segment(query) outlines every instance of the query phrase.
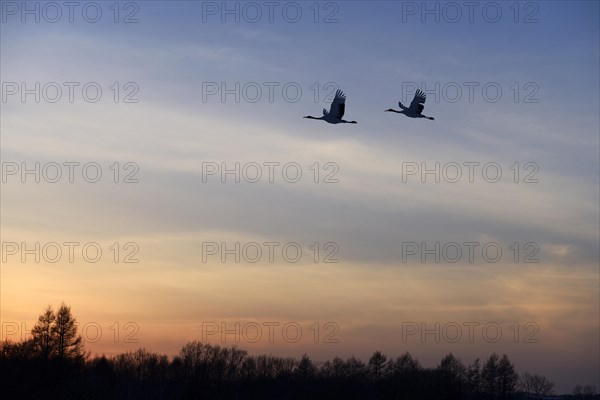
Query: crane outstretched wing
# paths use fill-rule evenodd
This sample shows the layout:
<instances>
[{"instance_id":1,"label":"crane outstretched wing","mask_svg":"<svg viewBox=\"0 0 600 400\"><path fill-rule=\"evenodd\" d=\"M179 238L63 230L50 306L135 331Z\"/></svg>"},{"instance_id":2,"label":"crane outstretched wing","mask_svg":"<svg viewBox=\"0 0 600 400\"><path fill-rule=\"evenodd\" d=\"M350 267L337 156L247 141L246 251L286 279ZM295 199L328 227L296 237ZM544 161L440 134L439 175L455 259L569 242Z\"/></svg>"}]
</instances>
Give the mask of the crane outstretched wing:
<instances>
[{"instance_id":1,"label":"crane outstretched wing","mask_svg":"<svg viewBox=\"0 0 600 400\"><path fill-rule=\"evenodd\" d=\"M335 96L330 108L329 114L334 117L341 120L344 115L345 111L345 104L346 96L342 91L338 89Z\"/></svg>"},{"instance_id":2,"label":"crane outstretched wing","mask_svg":"<svg viewBox=\"0 0 600 400\"><path fill-rule=\"evenodd\" d=\"M410 110L411 111L416 113L421 114L424 108L424 104L426 100L426 95L423 91L419 90L417 90L409 108Z\"/></svg>"}]
</instances>

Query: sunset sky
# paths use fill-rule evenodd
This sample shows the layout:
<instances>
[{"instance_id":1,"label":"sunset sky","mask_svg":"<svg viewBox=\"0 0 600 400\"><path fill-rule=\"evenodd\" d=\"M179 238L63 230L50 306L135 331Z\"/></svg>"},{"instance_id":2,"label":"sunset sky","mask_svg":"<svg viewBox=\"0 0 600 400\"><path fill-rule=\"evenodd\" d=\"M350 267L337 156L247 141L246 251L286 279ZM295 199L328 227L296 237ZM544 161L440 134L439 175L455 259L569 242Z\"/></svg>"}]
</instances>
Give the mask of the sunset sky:
<instances>
[{"instance_id":1,"label":"sunset sky","mask_svg":"<svg viewBox=\"0 0 600 400\"><path fill-rule=\"evenodd\" d=\"M270 15L270 2L122 2L117 13L112 2L81 3L71 14L67 6L3 1L1 11L1 225L2 259L0 288L2 339L21 340L47 305L69 304L81 326L86 326L86 349L95 354L115 354L140 347L174 356L186 341L202 339L255 352L297 357L305 352L317 360L355 355L366 360L376 349L393 356L409 351L426 366L434 366L450 351L467 363L495 352L508 354L519 371L540 374L555 382L558 393L569 392L577 384L600 385L600 293L599 92L600 50L599 3L594 1L481 2L472 11L462 3L381 1L277 2ZM337 87L347 94L345 119L359 121L356 125L333 125L301 118L322 115ZM383 110L410 103L416 86L428 92L424 112L436 120L412 119ZM239 177L221 174L223 167L234 171L239 162ZM476 243L471 261L466 243ZM254 341L258 325L263 335ZM293 262L299 247L303 255Z\"/></svg>"}]
</instances>

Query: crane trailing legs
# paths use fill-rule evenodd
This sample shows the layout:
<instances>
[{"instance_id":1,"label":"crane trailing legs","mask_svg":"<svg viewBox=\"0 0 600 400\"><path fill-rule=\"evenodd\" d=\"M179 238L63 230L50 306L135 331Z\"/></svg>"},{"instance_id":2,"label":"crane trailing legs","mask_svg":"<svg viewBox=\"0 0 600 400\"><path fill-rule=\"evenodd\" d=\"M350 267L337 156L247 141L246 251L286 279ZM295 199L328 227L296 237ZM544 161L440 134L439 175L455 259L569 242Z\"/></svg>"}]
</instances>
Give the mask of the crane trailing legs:
<instances>
[{"instance_id":1,"label":"crane trailing legs","mask_svg":"<svg viewBox=\"0 0 600 400\"><path fill-rule=\"evenodd\" d=\"M393 112L403 114L408 117L413 118L425 118L431 120L435 119L422 114L426 100L426 95L422 90L417 90L413 99L409 107L404 106L400 101L398 104L401 109L400 111L392 109L384 110L387 112Z\"/></svg>"},{"instance_id":2,"label":"crane trailing legs","mask_svg":"<svg viewBox=\"0 0 600 400\"><path fill-rule=\"evenodd\" d=\"M358 122L354 121L347 121L342 119L344 115L345 111L345 104L346 96L341 90L337 90L336 94L330 108L329 112L325 109L323 109L323 116L321 117L306 116L303 118L318 120L322 120L332 124L346 123L355 124Z\"/></svg>"}]
</instances>

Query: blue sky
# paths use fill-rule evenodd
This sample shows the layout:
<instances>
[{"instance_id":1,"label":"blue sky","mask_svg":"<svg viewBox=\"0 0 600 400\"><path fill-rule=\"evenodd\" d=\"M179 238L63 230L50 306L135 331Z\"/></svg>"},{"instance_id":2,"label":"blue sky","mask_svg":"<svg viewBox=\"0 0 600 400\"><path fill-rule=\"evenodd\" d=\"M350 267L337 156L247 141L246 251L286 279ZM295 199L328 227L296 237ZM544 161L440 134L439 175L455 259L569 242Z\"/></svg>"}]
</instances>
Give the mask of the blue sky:
<instances>
[{"instance_id":1,"label":"blue sky","mask_svg":"<svg viewBox=\"0 0 600 400\"><path fill-rule=\"evenodd\" d=\"M70 183L2 183L2 240L138 242L142 262L125 267L105 260L96 270L88 264L6 264L2 272L2 320L31 320L48 303L67 301L81 319L108 321L117 317L139 322L144 346L171 354L192 337L202 320L338 320L342 337L340 346L282 345L249 348L286 354L369 355L376 343L392 355L408 349L431 366L450 350L466 361L505 351L522 371L545 374L565 393L579 382L598 385L599 139L599 4L593 1L492 3L503 11L497 24L486 21L478 7L470 24L464 11L459 23L422 21L419 14L402 16L409 6L424 7L422 2L363 1L319 2L320 18L335 9L338 23L314 23L313 2L292 3L304 11L299 23L289 23L276 12L274 22L225 21L210 14L203 23L202 2L138 2L137 24L113 23L109 2L99 2L104 14L98 23L87 23L76 11L74 23L23 22L10 14L0 27L2 83L97 82L104 92L98 103L84 102L77 90L75 102L21 102L16 94L2 103L2 162L98 161L108 174L111 163L138 163L140 183L133 185ZM536 345L510 343L398 343L399 324L406 319L428 321L537 322L543 339ZM339 264L270 264L201 263L201 243L225 241L296 241L307 247L314 242L339 244ZM402 242L465 242L499 242L506 252L511 243L535 242L540 248L538 264L441 263L400 262ZM218 178L202 183L202 162L261 162L300 163L305 178L299 183L221 183ZM469 162L498 163L505 174L500 182L420 182L418 176L402 181L403 163ZM209 94L203 102L203 84L236 85L276 83L272 103L264 90L257 103ZM358 125L332 125L300 118L328 108L329 81L347 93L346 117ZM402 88L415 82L429 92L424 112L437 120L415 120L383 111L413 97ZM310 165L338 164L338 184L313 184ZM536 163L538 184L512 183L511 164ZM124 96L126 81L137 84L139 103L113 103L109 86L118 81ZM287 83L303 89L298 102L286 101L281 90ZM501 87L502 94L497 102L484 101L483 86ZM124 351L129 347L99 343L93 351ZM448 99L457 84L463 97L455 102ZM467 82L476 83L473 101L468 101ZM538 22L525 24L522 19L532 11ZM320 87L318 102L314 100L314 82ZM447 7L444 3L428 2L428 7ZM518 7L519 23L512 20Z\"/></svg>"}]
</instances>

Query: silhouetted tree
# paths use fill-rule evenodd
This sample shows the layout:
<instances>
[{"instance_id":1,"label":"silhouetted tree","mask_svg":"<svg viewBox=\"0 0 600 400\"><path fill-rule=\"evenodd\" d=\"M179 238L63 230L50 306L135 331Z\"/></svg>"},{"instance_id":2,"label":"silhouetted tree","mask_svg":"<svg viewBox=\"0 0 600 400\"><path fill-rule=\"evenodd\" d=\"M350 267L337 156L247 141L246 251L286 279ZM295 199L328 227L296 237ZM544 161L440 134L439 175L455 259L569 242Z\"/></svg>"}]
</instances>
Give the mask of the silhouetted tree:
<instances>
[{"instance_id":1,"label":"silhouetted tree","mask_svg":"<svg viewBox=\"0 0 600 400\"><path fill-rule=\"evenodd\" d=\"M226 381L233 382L238 380L240 376L240 372L241 366L244 360L248 353L244 350L239 349L234 346L225 353L226 361L226 370L227 372Z\"/></svg>"},{"instance_id":2,"label":"silhouetted tree","mask_svg":"<svg viewBox=\"0 0 600 400\"><path fill-rule=\"evenodd\" d=\"M505 400L510 398L515 392L519 381L519 377L515 369L513 364L509 361L508 357L505 353L500 360L498 366L498 383L499 393L500 399Z\"/></svg>"},{"instance_id":3,"label":"silhouetted tree","mask_svg":"<svg viewBox=\"0 0 600 400\"><path fill-rule=\"evenodd\" d=\"M38 349L39 354L43 359L47 360L55 356L57 352L57 347L56 336L54 333L54 326L56 317L51 306L49 305L44 312L38 317L38 321L31 330L32 338Z\"/></svg>"},{"instance_id":4,"label":"silhouetted tree","mask_svg":"<svg viewBox=\"0 0 600 400\"><path fill-rule=\"evenodd\" d=\"M499 393L499 356L494 352L488 359L484 365L482 371L481 375L482 381L482 391L486 394L488 398L494 399L498 397Z\"/></svg>"},{"instance_id":5,"label":"silhouetted tree","mask_svg":"<svg viewBox=\"0 0 600 400\"><path fill-rule=\"evenodd\" d=\"M368 363L371 375L375 381L379 381L382 378L385 365L387 360L387 356L382 353L378 351L375 351L369 360L369 363Z\"/></svg>"},{"instance_id":6,"label":"silhouetted tree","mask_svg":"<svg viewBox=\"0 0 600 400\"><path fill-rule=\"evenodd\" d=\"M577 384L579 385L576 385L572 392L574 396L578 399L591 399L595 396L596 391L595 387L591 385L583 385Z\"/></svg>"},{"instance_id":7,"label":"silhouetted tree","mask_svg":"<svg viewBox=\"0 0 600 400\"><path fill-rule=\"evenodd\" d=\"M349 376L351 376L355 381L360 382L364 381L368 373L368 369L363 361L352 356L346 362L346 368L348 372Z\"/></svg>"},{"instance_id":8,"label":"silhouetted tree","mask_svg":"<svg viewBox=\"0 0 600 400\"><path fill-rule=\"evenodd\" d=\"M336 379L340 379L344 378L348 376L348 369L346 364L342 358L336 356L333 360L324 362L321 368L321 372L324 377L328 377Z\"/></svg>"},{"instance_id":9,"label":"silhouetted tree","mask_svg":"<svg viewBox=\"0 0 600 400\"><path fill-rule=\"evenodd\" d=\"M56 357L60 360L68 359L70 360L81 359L83 356L83 350L82 337L77 334L77 325L76 320L71 314L71 308L63 303L56 312L54 322L51 329L53 339L55 343L56 351Z\"/></svg>"},{"instance_id":10,"label":"silhouetted tree","mask_svg":"<svg viewBox=\"0 0 600 400\"><path fill-rule=\"evenodd\" d=\"M256 376L256 362L254 358L252 357L249 357L245 358L241 366L241 373L240 373L242 381L248 382L254 380Z\"/></svg>"},{"instance_id":11,"label":"silhouetted tree","mask_svg":"<svg viewBox=\"0 0 600 400\"><path fill-rule=\"evenodd\" d=\"M467 385L467 391L469 399L479 399L481 395L481 370L480 361L478 357L468 368L466 373Z\"/></svg>"},{"instance_id":12,"label":"silhouetted tree","mask_svg":"<svg viewBox=\"0 0 600 400\"><path fill-rule=\"evenodd\" d=\"M0 359L9 360L19 360L24 361L30 360L36 358L39 354L37 345L32 339L21 342L12 342L8 340L0 342Z\"/></svg>"},{"instance_id":13,"label":"silhouetted tree","mask_svg":"<svg viewBox=\"0 0 600 400\"><path fill-rule=\"evenodd\" d=\"M461 399L464 395L464 389L466 377L466 369L462 362L451 353L450 353L441 360L440 365L436 368L441 380L445 398L450 399Z\"/></svg>"},{"instance_id":14,"label":"silhouetted tree","mask_svg":"<svg viewBox=\"0 0 600 400\"><path fill-rule=\"evenodd\" d=\"M386 375L391 381L391 390L399 399L412 398L418 394L420 390L420 375L422 368L418 360L413 358L408 352L406 352L394 359L390 359L386 366Z\"/></svg>"},{"instance_id":15,"label":"silhouetted tree","mask_svg":"<svg viewBox=\"0 0 600 400\"><path fill-rule=\"evenodd\" d=\"M413 358L411 354L406 352L394 360L390 360L389 365L394 374L404 374L409 373L413 374L418 371L422 369L420 363L417 359Z\"/></svg>"},{"instance_id":16,"label":"silhouetted tree","mask_svg":"<svg viewBox=\"0 0 600 400\"><path fill-rule=\"evenodd\" d=\"M299 362L295 372L296 376L303 380L309 380L314 378L316 374L317 369L315 365L309 357L304 353Z\"/></svg>"},{"instance_id":17,"label":"silhouetted tree","mask_svg":"<svg viewBox=\"0 0 600 400\"><path fill-rule=\"evenodd\" d=\"M554 383L551 382L544 377L537 375L532 375L526 372L521 376L519 385L521 389L527 394L529 399L543 400L547 396L553 394Z\"/></svg>"}]
</instances>

